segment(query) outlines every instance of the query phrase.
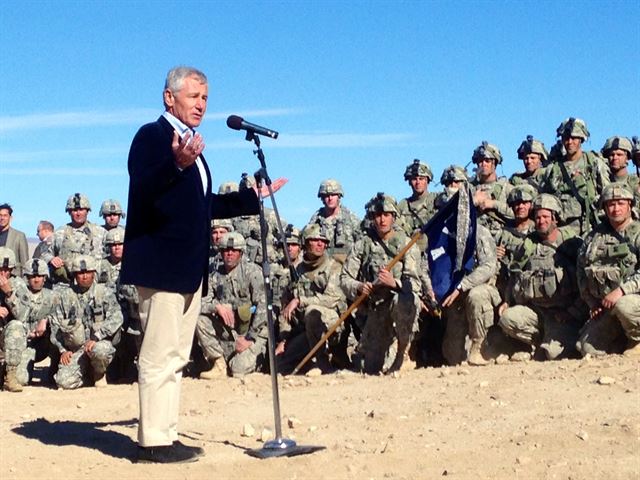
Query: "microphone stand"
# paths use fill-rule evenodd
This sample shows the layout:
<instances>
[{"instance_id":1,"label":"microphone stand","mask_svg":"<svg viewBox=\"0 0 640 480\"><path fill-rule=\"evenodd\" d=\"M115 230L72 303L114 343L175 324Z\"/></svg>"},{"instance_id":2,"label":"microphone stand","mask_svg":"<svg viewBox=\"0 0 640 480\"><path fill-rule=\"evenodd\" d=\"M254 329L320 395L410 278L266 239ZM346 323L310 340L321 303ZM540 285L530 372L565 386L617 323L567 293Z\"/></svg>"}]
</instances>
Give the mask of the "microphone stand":
<instances>
[{"instance_id":1,"label":"microphone stand","mask_svg":"<svg viewBox=\"0 0 640 480\"><path fill-rule=\"evenodd\" d=\"M246 140L254 142L257 148L253 152L260 161L261 167L255 174L259 204L259 219L261 235L262 257L262 267L268 325L268 344L269 360L272 388L273 406L276 438L265 442L262 448L246 450L247 455L259 458L265 458L285 456L292 456L311 453L326 448L322 446L298 446L295 441L282 437L280 405L277 375L277 365L275 351L275 331L273 315L273 292L270 280L270 267L267 250L267 224L264 212L264 200L261 190L263 183L267 186L275 213L285 255L290 269L294 271L284 242L285 238L277 208L273 190L271 186L271 180L268 176L264 154L260 146L260 139L253 131L247 131Z\"/></svg>"}]
</instances>

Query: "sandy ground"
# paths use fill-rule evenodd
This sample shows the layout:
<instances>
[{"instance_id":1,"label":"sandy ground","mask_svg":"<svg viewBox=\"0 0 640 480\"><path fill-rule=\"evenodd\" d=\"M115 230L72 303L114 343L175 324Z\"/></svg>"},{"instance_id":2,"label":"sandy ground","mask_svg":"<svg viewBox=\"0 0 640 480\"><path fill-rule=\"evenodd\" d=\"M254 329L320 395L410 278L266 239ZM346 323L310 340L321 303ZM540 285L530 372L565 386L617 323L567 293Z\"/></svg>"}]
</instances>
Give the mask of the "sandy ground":
<instances>
[{"instance_id":1,"label":"sandy ground","mask_svg":"<svg viewBox=\"0 0 640 480\"><path fill-rule=\"evenodd\" d=\"M320 377L288 377L280 380L283 437L295 439L300 445L321 445L327 449L303 456L259 460L246 455L246 450L262 447L261 430L274 428L272 394L270 376L258 374L241 379L200 380L184 379L180 429L184 443L202 445L207 455L196 463L168 466L131 464L136 449L137 385L110 385L104 389L86 388L76 391L58 391L34 384L18 394L0 392L0 479L103 479L167 479L234 478L322 479L345 478L404 479L449 477L459 479L640 479L640 363L635 359L613 356L601 359L519 363L481 367L429 368L403 372L396 378L341 373ZM253 426L255 436L242 436L246 424Z\"/></svg>"}]
</instances>

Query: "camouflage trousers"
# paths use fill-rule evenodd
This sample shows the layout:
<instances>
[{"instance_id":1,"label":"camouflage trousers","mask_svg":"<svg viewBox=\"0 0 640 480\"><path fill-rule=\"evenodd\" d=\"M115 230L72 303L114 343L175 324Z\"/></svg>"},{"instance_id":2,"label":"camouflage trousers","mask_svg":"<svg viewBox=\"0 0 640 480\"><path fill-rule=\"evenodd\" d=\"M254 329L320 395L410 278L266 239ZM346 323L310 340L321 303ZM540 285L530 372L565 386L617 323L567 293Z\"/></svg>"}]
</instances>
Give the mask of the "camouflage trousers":
<instances>
[{"instance_id":1,"label":"camouflage trousers","mask_svg":"<svg viewBox=\"0 0 640 480\"><path fill-rule=\"evenodd\" d=\"M487 335L487 331L494 323L494 308L498 306L501 300L496 287L487 284L477 286L466 292L461 293L452 305L446 308L443 313L446 319L446 324L442 347L445 360L451 365L456 365L466 360L467 356L466 347L467 336L473 341L483 341Z\"/></svg>"},{"instance_id":2,"label":"camouflage trousers","mask_svg":"<svg viewBox=\"0 0 640 480\"><path fill-rule=\"evenodd\" d=\"M621 297L612 309L596 319L587 321L581 331L576 345L578 350L583 356L588 353L595 356L603 355L607 353L619 353L626 348L625 340L636 342L640 341L640 294L629 294Z\"/></svg>"},{"instance_id":3,"label":"camouflage trousers","mask_svg":"<svg viewBox=\"0 0 640 480\"><path fill-rule=\"evenodd\" d=\"M90 384L104 375L115 354L115 348L109 340L102 340L95 343L91 353L85 353L84 349L82 348L74 352L68 365L59 364L58 372L53 376L58 387L64 389L75 389Z\"/></svg>"},{"instance_id":4,"label":"camouflage trousers","mask_svg":"<svg viewBox=\"0 0 640 480\"><path fill-rule=\"evenodd\" d=\"M33 338L28 338L28 326L17 320L12 320L5 327L2 336L2 346L5 356L5 362L8 367L15 367L17 380L20 384L25 385L29 383L34 363L44 360L50 354L51 348L51 344L48 333L41 337Z\"/></svg>"},{"instance_id":5,"label":"camouflage trousers","mask_svg":"<svg viewBox=\"0 0 640 480\"><path fill-rule=\"evenodd\" d=\"M545 354L547 359L552 360L575 354L575 346L582 322L577 320L565 311L558 309L531 308L523 305L516 305L505 310L497 323L505 334L528 345L539 347Z\"/></svg>"},{"instance_id":6,"label":"camouflage trousers","mask_svg":"<svg viewBox=\"0 0 640 480\"><path fill-rule=\"evenodd\" d=\"M242 376L253 372L262 367L266 354L267 340L263 338L254 339L253 345L240 353L236 352L235 343L238 333L233 329L225 325L218 316L211 317L206 315L200 315L196 327L196 337L206 359L212 362L220 358L224 359L232 376Z\"/></svg>"},{"instance_id":7,"label":"camouflage trousers","mask_svg":"<svg viewBox=\"0 0 640 480\"><path fill-rule=\"evenodd\" d=\"M385 372L399 368L412 339L413 335L418 330L418 321L419 301L418 296L413 293L400 293L392 292L390 298L374 303L370 301L366 312L367 316L357 349L358 355L364 362L363 366L365 373L374 374Z\"/></svg>"}]
</instances>

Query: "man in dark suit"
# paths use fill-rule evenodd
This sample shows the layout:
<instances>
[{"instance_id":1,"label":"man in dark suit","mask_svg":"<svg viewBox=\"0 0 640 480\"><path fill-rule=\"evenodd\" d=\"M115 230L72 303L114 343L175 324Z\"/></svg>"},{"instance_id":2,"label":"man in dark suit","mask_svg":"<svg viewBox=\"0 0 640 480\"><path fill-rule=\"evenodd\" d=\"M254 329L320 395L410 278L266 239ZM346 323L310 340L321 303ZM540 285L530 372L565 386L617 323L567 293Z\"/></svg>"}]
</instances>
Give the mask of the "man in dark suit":
<instances>
[{"instance_id":1,"label":"man in dark suit","mask_svg":"<svg viewBox=\"0 0 640 480\"><path fill-rule=\"evenodd\" d=\"M199 126L206 111L208 92L206 75L194 68L176 67L168 73L163 94L166 112L156 121L141 127L132 141L128 162L129 177L128 218L120 283L136 285L140 299L140 314L144 335L139 358L140 418L138 436L139 445L138 462L173 463L195 461L204 451L199 447L187 446L178 441L177 428L182 370L188 360L201 303L202 289L207 283L210 219L258 213L259 203L255 190L216 195L211 192L211 174L202 154L205 146L202 136L192 129ZM273 187L276 191L286 180L274 181Z\"/></svg>"}]
</instances>

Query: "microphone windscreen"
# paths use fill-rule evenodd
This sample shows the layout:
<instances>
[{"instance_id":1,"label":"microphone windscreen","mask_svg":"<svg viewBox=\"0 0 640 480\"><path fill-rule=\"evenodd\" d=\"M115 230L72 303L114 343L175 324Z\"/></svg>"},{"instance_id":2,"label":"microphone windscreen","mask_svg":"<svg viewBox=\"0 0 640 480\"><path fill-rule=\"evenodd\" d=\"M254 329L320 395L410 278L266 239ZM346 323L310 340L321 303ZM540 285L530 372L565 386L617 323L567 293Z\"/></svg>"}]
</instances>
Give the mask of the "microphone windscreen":
<instances>
[{"instance_id":1,"label":"microphone windscreen","mask_svg":"<svg viewBox=\"0 0 640 480\"><path fill-rule=\"evenodd\" d=\"M230 115L227 119L227 126L232 129L237 130L241 130L242 126L243 120L241 117L234 115Z\"/></svg>"}]
</instances>

